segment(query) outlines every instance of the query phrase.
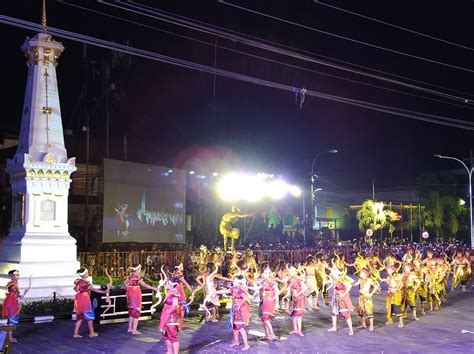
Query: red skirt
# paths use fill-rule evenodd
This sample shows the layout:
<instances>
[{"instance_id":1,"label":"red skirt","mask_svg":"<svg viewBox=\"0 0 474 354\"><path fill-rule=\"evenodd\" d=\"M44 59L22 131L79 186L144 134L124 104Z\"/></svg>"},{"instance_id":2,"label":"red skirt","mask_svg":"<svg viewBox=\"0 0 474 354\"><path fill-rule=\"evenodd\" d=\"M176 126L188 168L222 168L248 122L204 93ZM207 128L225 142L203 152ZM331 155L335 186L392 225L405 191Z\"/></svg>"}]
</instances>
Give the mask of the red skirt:
<instances>
[{"instance_id":1,"label":"red skirt","mask_svg":"<svg viewBox=\"0 0 474 354\"><path fill-rule=\"evenodd\" d=\"M94 313L92 310L91 302L89 292L80 292L75 295L75 300L74 302L76 315L78 320L86 319L87 320L94 320L95 318Z\"/></svg>"},{"instance_id":2,"label":"red skirt","mask_svg":"<svg viewBox=\"0 0 474 354\"><path fill-rule=\"evenodd\" d=\"M179 333L178 326L176 325L166 325L165 329L165 333L163 335L163 339L166 340L170 341L172 343L179 342L178 331Z\"/></svg>"},{"instance_id":3,"label":"red skirt","mask_svg":"<svg viewBox=\"0 0 474 354\"><path fill-rule=\"evenodd\" d=\"M20 307L18 299L16 294L14 293L8 293L5 298L3 302L3 317L7 317L9 321L9 324L16 324L13 322L17 322L16 319L18 316L20 311Z\"/></svg>"},{"instance_id":4,"label":"red skirt","mask_svg":"<svg viewBox=\"0 0 474 354\"><path fill-rule=\"evenodd\" d=\"M128 304L129 316L133 318L139 318L140 316L142 303L142 294L140 286L131 286L127 288L127 296Z\"/></svg>"},{"instance_id":5,"label":"red skirt","mask_svg":"<svg viewBox=\"0 0 474 354\"><path fill-rule=\"evenodd\" d=\"M274 314L276 304L276 300L269 299L268 297L264 297L262 302L261 311L262 312L261 317L262 321L266 321L270 319Z\"/></svg>"}]
</instances>

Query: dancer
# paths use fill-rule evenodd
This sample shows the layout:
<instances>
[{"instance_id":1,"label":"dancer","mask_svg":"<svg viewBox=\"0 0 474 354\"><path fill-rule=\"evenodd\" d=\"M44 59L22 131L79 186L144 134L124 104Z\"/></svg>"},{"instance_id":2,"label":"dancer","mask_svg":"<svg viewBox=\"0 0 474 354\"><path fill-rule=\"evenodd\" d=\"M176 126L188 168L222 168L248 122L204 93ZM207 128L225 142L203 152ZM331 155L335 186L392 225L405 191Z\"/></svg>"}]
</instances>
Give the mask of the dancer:
<instances>
[{"instance_id":1,"label":"dancer","mask_svg":"<svg viewBox=\"0 0 474 354\"><path fill-rule=\"evenodd\" d=\"M178 333L182 330L183 322L183 312L182 308L179 304L181 297L179 290L177 289L178 283L171 279L166 283L166 289L165 287L166 294L160 319L159 329L166 344L167 354L179 354L179 340Z\"/></svg>"},{"instance_id":2,"label":"dancer","mask_svg":"<svg viewBox=\"0 0 474 354\"><path fill-rule=\"evenodd\" d=\"M6 296L3 302L3 317L7 317L7 324L10 326L17 326L19 323L19 315L21 306L20 305L21 299L25 296L29 289L25 290L24 294L21 295L18 283L19 281L20 274L18 270L11 270L7 273L10 277L10 280L6 286L7 291ZM13 331L8 331L9 340L13 343L18 341L13 335Z\"/></svg>"},{"instance_id":3,"label":"dancer","mask_svg":"<svg viewBox=\"0 0 474 354\"><path fill-rule=\"evenodd\" d=\"M306 293L310 304L311 305L310 309L312 310L314 309L319 310L318 301L318 297L319 293L317 281L316 276L316 270L317 268L314 262L314 258L311 254L307 258L306 262L303 267L305 274L305 282L308 289Z\"/></svg>"},{"instance_id":4,"label":"dancer","mask_svg":"<svg viewBox=\"0 0 474 354\"><path fill-rule=\"evenodd\" d=\"M291 293L289 288L287 287L287 283L289 275L288 267L286 263L282 258L279 262L276 272L277 272L277 276L276 280L278 281L279 285L279 294L280 292L279 301L279 311L289 313L289 301Z\"/></svg>"},{"instance_id":5,"label":"dancer","mask_svg":"<svg viewBox=\"0 0 474 354\"><path fill-rule=\"evenodd\" d=\"M316 278L318 289L318 291L322 294L322 298L325 305L329 305L328 286L329 286L328 281L328 273L330 272L330 268L324 257L322 253L318 253L316 256Z\"/></svg>"},{"instance_id":6,"label":"dancer","mask_svg":"<svg viewBox=\"0 0 474 354\"><path fill-rule=\"evenodd\" d=\"M428 295L428 290L427 277L428 267L423 265L421 260L421 256L418 252L413 263L414 267L414 271L416 275L420 282L420 284L416 293L420 300L421 308L421 314L426 314L425 309L427 303Z\"/></svg>"},{"instance_id":7,"label":"dancer","mask_svg":"<svg viewBox=\"0 0 474 354\"><path fill-rule=\"evenodd\" d=\"M244 345L241 350L245 351L250 348L248 341L246 329L250 322L250 297L246 283L245 277L242 275L236 275L233 280L232 288L216 291L217 294L231 294L232 298L232 305L230 321L233 331L233 341L230 346L235 347L240 345L239 333Z\"/></svg>"},{"instance_id":8,"label":"dancer","mask_svg":"<svg viewBox=\"0 0 474 354\"><path fill-rule=\"evenodd\" d=\"M365 251L361 251L357 253L357 256L352 264L346 263L345 264L346 266L350 266L355 268L355 273L353 274L358 275L361 270L369 267L370 265L370 260L366 255ZM344 269L339 267L337 267L339 270L344 271Z\"/></svg>"},{"instance_id":9,"label":"dancer","mask_svg":"<svg viewBox=\"0 0 474 354\"><path fill-rule=\"evenodd\" d=\"M214 286L214 280L218 271L218 267L211 262L207 263L207 270L196 278L196 281L199 285L195 292L202 288L204 288L205 297L201 305L205 312L205 320L212 322L217 322L218 312L217 310L220 305L219 299L218 295Z\"/></svg>"},{"instance_id":10,"label":"dancer","mask_svg":"<svg viewBox=\"0 0 474 354\"><path fill-rule=\"evenodd\" d=\"M469 275L468 269L471 266L468 259L464 255L463 251L460 249L458 249L450 265L453 267L453 277L452 281L451 292L455 290L460 283L461 285L462 292L466 292L466 285L469 279L470 273Z\"/></svg>"},{"instance_id":11,"label":"dancer","mask_svg":"<svg viewBox=\"0 0 474 354\"><path fill-rule=\"evenodd\" d=\"M359 273L359 280L352 286L360 285L359 290L358 313L361 319L361 325L357 328L366 328L366 319L370 320L369 321L369 331L374 331L374 327L373 308L373 301L372 299L375 292L380 289L379 284L371 277L370 270L366 268L362 268Z\"/></svg>"},{"instance_id":12,"label":"dancer","mask_svg":"<svg viewBox=\"0 0 474 354\"><path fill-rule=\"evenodd\" d=\"M430 266L430 271L426 275L428 301L430 309L430 311L437 310L440 308L441 304L440 294L442 285L439 283L438 279L440 275L439 267L436 262L434 266Z\"/></svg>"},{"instance_id":13,"label":"dancer","mask_svg":"<svg viewBox=\"0 0 474 354\"><path fill-rule=\"evenodd\" d=\"M289 278L287 282L287 286L290 290L291 294L290 309L290 316L293 327L293 330L288 334L293 334L301 336L305 336L302 332L302 316L305 309L305 294L307 287L304 282L304 269L297 269L293 266L289 268Z\"/></svg>"},{"instance_id":14,"label":"dancer","mask_svg":"<svg viewBox=\"0 0 474 354\"><path fill-rule=\"evenodd\" d=\"M172 281L177 284L176 288L180 295L180 299L179 300L181 305L186 303L187 299L184 289L185 286L192 295L192 289L191 287L184 277L183 273L184 269L183 263L178 264L180 265L174 267L171 277Z\"/></svg>"},{"instance_id":15,"label":"dancer","mask_svg":"<svg viewBox=\"0 0 474 354\"><path fill-rule=\"evenodd\" d=\"M138 323L141 312L142 302L142 294L141 287L143 287L155 291L159 291L152 286L145 283L141 275L141 264L133 264L129 269L129 274L124 283L126 289L126 293L128 305L129 320L128 331L134 335L138 335L143 333L138 331Z\"/></svg>"},{"instance_id":16,"label":"dancer","mask_svg":"<svg viewBox=\"0 0 474 354\"><path fill-rule=\"evenodd\" d=\"M275 308L279 297L279 293L278 284L272 276L272 272L269 268L265 268L261 276L261 289L262 293L260 307L260 313L261 319L263 323L265 332L265 339L270 340L274 340L278 337L275 336L271 322L271 319L274 315Z\"/></svg>"},{"instance_id":17,"label":"dancer","mask_svg":"<svg viewBox=\"0 0 474 354\"><path fill-rule=\"evenodd\" d=\"M387 271L388 277L384 281L388 284L388 288L386 298L386 312L387 320L386 325L393 324L392 316L395 314L399 318L399 322L398 327L403 327L402 304L403 298L402 291L403 285L402 276L398 273L398 269L392 266L393 267L387 267Z\"/></svg>"},{"instance_id":18,"label":"dancer","mask_svg":"<svg viewBox=\"0 0 474 354\"><path fill-rule=\"evenodd\" d=\"M76 321L73 336L73 338L82 338L79 332L82 323L84 319L87 321L89 332L89 337L94 337L98 336L98 333L94 331L93 324L95 317L90 298L90 291L101 294L105 294L107 298L106 302L110 305L109 293L111 286L110 282L106 291L94 288L88 278L89 278L88 270L86 268L82 268L77 271L78 278L74 282L74 290L76 293L74 303L74 307L76 314Z\"/></svg>"},{"instance_id":19,"label":"dancer","mask_svg":"<svg viewBox=\"0 0 474 354\"><path fill-rule=\"evenodd\" d=\"M333 266L330 276L330 283L329 288L333 287L333 293L331 302L332 314L332 327L327 331L337 331L337 316L340 315L345 319L349 329L349 336L354 334L352 325L351 314L353 310L353 305L351 300L349 294L353 280L346 276L346 272L341 272L337 267Z\"/></svg>"},{"instance_id":20,"label":"dancer","mask_svg":"<svg viewBox=\"0 0 474 354\"><path fill-rule=\"evenodd\" d=\"M418 278L411 263L406 263L404 266L404 270L402 276L403 288L403 318L406 319L406 311L409 306L412 312L413 320L418 321L417 313L416 308L416 298L421 282Z\"/></svg>"}]
</instances>

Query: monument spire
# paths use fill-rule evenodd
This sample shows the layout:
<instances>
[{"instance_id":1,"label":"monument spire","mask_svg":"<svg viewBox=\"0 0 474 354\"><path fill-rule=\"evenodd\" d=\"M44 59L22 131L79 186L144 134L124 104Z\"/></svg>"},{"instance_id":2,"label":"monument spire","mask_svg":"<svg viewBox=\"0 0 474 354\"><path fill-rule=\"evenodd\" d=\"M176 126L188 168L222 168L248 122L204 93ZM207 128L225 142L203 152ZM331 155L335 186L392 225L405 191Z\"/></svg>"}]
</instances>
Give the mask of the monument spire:
<instances>
[{"instance_id":1,"label":"monument spire","mask_svg":"<svg viewBox=\"0 0 474 354\"><path fill-rule=\"evenodd\" d=\"M42 12L41 21L42 29L42 33L46 34L47 32L47 23L46 6L46 0L42 0Z\"/></svg>"},{"instance_id":2,"label":"monument spire","mask_svg":"<svg viewBox=\"0 0 474 354\"><path fill-rule=\"evenodd\" d=\"M31 301L44 299L54 292L68 298L74 295L71 286L73 276L78 268L76 242L68 231L68 196L72 173L76 171L75 158L69 158L65 147L56 70L59 58L64 49L63 45L46 32L46 0L42 0L41 31L32 38L26 38L21 48L27 59L28 71L18 146L14 157L7 161L7 171L10 176L12 199L12 221L9 235L3 242L0 259L0 289L4 289L8 279L7 272L15 268L27 276L20 280L20 288L26 288L25 280L32 274L31 290L25 298ZM0 290L0 298L5 295Z\"/></svg>"}]
</instances>

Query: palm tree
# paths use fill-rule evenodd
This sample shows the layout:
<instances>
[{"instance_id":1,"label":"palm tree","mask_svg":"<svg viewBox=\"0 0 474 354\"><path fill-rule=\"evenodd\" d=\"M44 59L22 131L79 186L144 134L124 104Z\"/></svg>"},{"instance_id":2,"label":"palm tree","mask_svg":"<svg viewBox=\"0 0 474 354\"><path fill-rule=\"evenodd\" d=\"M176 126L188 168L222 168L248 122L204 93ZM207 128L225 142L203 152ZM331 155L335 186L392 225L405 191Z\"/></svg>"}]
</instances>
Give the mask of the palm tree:
<instances>
[{"instance_id":1,"label":"palm tree","mask_svg":"<svg viewBox=\"0 0 474 354\"><path fill-rule=\"evenodd\" d=\"M392 233L395 229L395 228L392 222L396 219L396 213L392 212L391 210L385 209L385 206L383 202L378 202L371 200L367 200L362 204L362 208L357 212L356 217L358 221L359 230L363 232L369 228L375 231L383 229L387 227L389 228L389 232Z\"/></svg>"}]
</instances>

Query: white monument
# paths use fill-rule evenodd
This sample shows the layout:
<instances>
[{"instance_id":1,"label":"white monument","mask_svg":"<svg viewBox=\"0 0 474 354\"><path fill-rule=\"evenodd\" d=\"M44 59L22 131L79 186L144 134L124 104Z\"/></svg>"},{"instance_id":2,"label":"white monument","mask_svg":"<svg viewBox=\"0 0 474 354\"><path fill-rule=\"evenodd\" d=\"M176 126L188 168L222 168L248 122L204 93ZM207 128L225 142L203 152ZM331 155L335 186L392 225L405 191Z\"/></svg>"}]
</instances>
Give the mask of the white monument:
<instances>
[{"instance_id":1,"label":"white monument","mask_svg":"<svg viewBox=\"0 0 474 354\"><path fill-rule=\"evenodd\" d=\"M16 269L20 271L20 288L22 292L32 284L25 298L29 301L40 300L52 295L53 291L64 297L71 297L73 293L73 281L75 273L79 266L76 253L76 241L68 232L68 193L71 181L70 176L76 169L74 158L68 158L64 143L60 106L56 74L57 61L64 48L61 43L54 40L46 32L46 14L43 2L43 31L32 38L27 38L21 47L27 59L28 72L19 143L15 156L7 162L7 171L10 176L12 195L12 221L10 233L3 243L0 259L0 288L4 290L9 278L7 274L9 270ZM4 291L0 290L0 299L5 297Z\"/></svg>"}]
</instances>

